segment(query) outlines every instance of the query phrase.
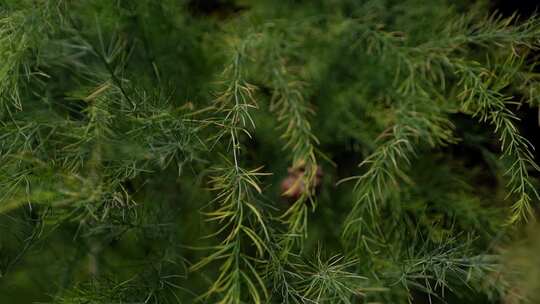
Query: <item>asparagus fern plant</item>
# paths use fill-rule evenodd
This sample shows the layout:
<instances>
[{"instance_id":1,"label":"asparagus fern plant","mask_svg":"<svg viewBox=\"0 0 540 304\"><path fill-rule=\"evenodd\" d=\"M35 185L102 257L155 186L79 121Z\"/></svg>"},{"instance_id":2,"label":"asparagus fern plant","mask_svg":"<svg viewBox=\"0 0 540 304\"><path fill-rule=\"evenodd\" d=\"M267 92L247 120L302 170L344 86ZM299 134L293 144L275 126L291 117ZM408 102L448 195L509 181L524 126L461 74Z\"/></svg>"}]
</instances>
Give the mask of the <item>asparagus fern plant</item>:
<instances>
[{"instance_id":1,"label":"asparagus fern plant","mask_svg":"<svg viewBox=\"0 0 540 304\"><path fill-rule=\"evenodd\" d=\"M540 171L534 146L539 128L530 114L539 109L538 52L540 45L540 18L500 14L484 1L350 0L321 1L134 1L2 0L0 10L0 302L16 303L536 303L538 286L533 269L539 265L532 256Z\"/></svg>"}]
</instances>

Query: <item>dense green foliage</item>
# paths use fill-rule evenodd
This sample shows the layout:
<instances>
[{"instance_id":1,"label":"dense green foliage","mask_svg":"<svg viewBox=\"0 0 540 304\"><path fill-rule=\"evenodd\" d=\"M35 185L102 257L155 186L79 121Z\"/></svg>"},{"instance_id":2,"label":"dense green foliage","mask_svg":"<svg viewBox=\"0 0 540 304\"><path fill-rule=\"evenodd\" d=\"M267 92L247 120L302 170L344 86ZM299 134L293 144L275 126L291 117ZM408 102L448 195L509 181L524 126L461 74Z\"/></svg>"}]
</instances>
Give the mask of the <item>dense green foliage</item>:
<instances>
[{"instance_id":1,"label":"dense green foliage","mask_svg":"<svg viewBox=\"0 0 540 304\"><path fill-rule=\"evenodd\" d=\"M374 0L248 1L0 0L0 303L355 303L537 303L539 284L535 223L540 173L531 141L537 140L538 122L527 130L520 117L539 108L540 75L535 66L540 46L540 18L491 14L486 3L465 1ZM288 170L299 173L292 190L279 188Z\"/></svg>"}]
</instances>

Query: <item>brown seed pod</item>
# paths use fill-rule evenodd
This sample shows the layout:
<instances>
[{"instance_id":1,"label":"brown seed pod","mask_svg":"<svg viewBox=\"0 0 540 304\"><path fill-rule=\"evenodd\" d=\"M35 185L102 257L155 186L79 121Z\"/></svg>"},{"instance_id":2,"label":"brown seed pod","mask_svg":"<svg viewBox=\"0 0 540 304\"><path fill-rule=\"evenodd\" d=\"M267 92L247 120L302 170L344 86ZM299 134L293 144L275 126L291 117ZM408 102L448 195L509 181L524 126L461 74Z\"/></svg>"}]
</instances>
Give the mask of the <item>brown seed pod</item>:
<instances>
[{"instance_id":1,"label":"brown seed pod","mask_svg":"<svg viewBox=\"0 0 540 304\"><path fill-rule=\"evenodd\" d=\"M309 188L305 186L306 179L305 181L306 168L304 163L301 163L293 167L288 167L288 176L283 179L281 186L282 197L286 198L288 201L293 202L299 199L303 195L311 196L315 194L320 187L321 181L323 176L323 172L320 166L316 166L315 173L313 177L312 183ZM312 193L306 193L307 191Z\"/></svg>"}]
</instances>

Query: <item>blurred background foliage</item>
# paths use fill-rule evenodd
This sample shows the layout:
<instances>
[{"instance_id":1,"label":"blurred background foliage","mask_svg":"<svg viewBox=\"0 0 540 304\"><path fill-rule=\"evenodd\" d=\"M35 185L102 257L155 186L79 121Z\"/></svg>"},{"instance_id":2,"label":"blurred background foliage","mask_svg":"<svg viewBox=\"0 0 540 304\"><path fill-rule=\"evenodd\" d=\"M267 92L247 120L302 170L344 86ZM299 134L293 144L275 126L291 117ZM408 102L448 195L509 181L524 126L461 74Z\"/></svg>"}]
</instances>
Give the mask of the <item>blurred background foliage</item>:
<instances>
[{"instance_id":1,"label":"blurred background foliage","mask_svg":"<svg viewBox=\"0 0 540 304\"><path fill-rule=\"evenodd\" d=\"M537 303L540 286L536 219L539 183L537 165L539 140L538 49L540 45L540 20L534 17L535 4L484 1L410 0L282 0L184 0L136 1L0 0L0 303L297 303ZM303 190L291 198L279 185L293 170L302 170L298 180Z\"/></svg>"}]
</instances>

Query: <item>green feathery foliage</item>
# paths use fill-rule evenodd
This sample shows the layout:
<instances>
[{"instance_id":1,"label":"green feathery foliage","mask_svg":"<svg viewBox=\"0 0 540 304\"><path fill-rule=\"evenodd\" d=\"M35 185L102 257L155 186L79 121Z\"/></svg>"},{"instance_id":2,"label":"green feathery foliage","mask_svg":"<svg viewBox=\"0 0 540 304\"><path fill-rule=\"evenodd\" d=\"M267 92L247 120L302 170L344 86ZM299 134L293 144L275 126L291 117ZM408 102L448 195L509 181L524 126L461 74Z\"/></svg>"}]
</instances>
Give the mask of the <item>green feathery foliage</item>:
<instances>
[{"instance_id":1,"label":"green feathery foliage","mask_svg":"<svg viewBox=\"0 0 540 304\"><path fill-rule=\"evenodd\" d=\"M196 0L128 1L4 0L0 2L0 303L16 303L459 303L535 303L539 284L533 245L539 199L538 134L540 18L496 11L495 5L482 1L301 0L211 1Z\"/></svg>"}]
</instances>

